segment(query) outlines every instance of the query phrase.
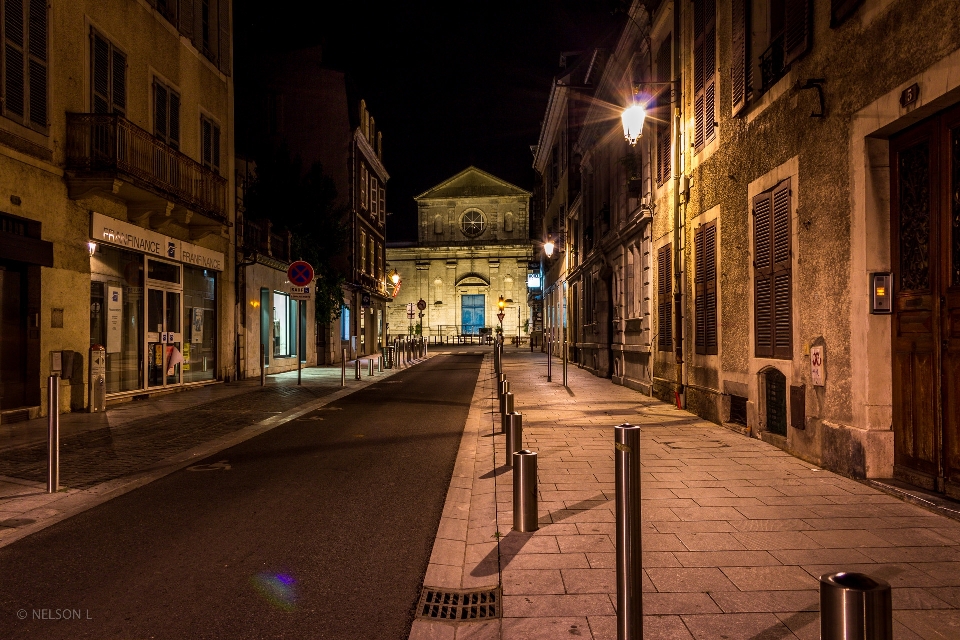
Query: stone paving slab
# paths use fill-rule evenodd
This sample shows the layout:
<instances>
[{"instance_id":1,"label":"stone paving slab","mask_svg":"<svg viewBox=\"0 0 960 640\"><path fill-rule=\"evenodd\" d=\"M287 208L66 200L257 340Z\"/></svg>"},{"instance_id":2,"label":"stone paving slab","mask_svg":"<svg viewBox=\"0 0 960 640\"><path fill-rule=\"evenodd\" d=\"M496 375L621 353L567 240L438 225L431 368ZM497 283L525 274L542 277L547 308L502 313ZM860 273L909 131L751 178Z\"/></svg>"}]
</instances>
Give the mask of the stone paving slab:
<instances>
[{"instance_id":1,"label":"stone paving slab","mask_svg":"<svg viewBox=\"0 0 960 640\"><path fill-rule=\"evenodd\" d=\"M506 348L504 367L518 411L523 412L524 446L538 452L540 529L534 533L512 532L512 472L504 464L504 439L499 430L491 357L485 359L458 459L457 489L466 489L465 479L472 478L472 489L448 495L449 514L468 523L465 544L447 556L442 572L431 563L425 586L500 586L503 590L503 617L497 622L453 624L416 619L409 638L480 638L616 638L613 457L613 426L626 421L642 426L642 508L644 637L648 639L811 639L819 637L818 576L840 570L865 572L893 584L895 639L960 638L960 523L903 501L866 484L825 471L764 443L700 419L682 410L570 367L568 390L556 382L546 383L545 355ZM554 381L562 379L558 361L554 362ZM462 531L442 522L441 531Z\"/></svg>"}]
</instances>

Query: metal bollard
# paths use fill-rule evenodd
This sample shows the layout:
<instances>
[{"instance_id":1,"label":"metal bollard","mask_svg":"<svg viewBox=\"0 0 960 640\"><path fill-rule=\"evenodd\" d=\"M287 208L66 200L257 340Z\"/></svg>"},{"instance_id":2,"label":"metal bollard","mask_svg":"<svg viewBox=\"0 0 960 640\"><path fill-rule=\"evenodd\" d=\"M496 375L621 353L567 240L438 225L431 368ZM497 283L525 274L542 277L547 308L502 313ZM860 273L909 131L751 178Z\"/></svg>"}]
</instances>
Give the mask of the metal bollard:
<instances>
[{"instance_id":1,"label":"metal bollard","mask_svg":"<svg viewBox=\"0 0 960 640\"><path fill-rule=\"evenodd\" d=\"M859 573L840 572L831 574L825 574L820 577L820 612L821 616L820 633L821 640L892 640L892 595L890 583Z\"/></svg>"},{"instance_id":2,"label":"metal bollard","mask_svg":"<svg viewBox=\"0 0 960 640\"><path fill-rule=\"evenodd\" d=\"M361 380L361 364L360 359L358 355L355 361L355 380Z\"/></svg>"},{"instance_id":3,"label":"metal bollard","mask_svg":"<svg viewBox=\"0 0 960 640\"><path fill-rule=\"evenodd\" d=\"M341 387L345 387L345 381L346 359L346 349L342 349L342 353L341 382Z\"/></svg>"},{"instance_id":4,"label":"metal bollard","mask_svg":"<svg viewBox=\"0 0 960 640\"><path fill-rule=\"evenodd\" d=\"M265 347L263 343L260 343L260 386L265 386Z\"/></svg>"},{"instance_id":5,"label":"metal bollard","mask_svg":"<svg viewBox=\"0 0 960 640\"><path fill-rule=\"evenodd\" d=\"M512 466L513 462L513 454L523 449L522 442L522 414L518 412L512 412L505 415L506 451L506 461L508 466Z\"/></svg>"},{"instance_id":6,"label":"metal bollard","mask_svg":"<svg viewBox=\"0 0 960 640\"><path fill-rule=\"evenodd\" d=\"M382 353L377 359L377 373L382 373L382 372L384 368L384 356Z\"/></svg>"},{"instance_id":7,"label":"metal bollard","mask_svg":"<svg viewBox=\"0 0 960 640\"><path fill-rule=\"evenodd\" d=\"M515 411L514 398L514 394L508 391L501 396L500 403L501 425L501 433L505 433L506 416Z\"/></svg>"},{"instance_id":8,"label":"metal bollard","mask_svg":"<svg viewBox=\"0 0 960 640\"><path fill-rule=\"evenodd\" d=\"M60 379L58 375L50 375L48 379L48 460L47 493L56 493L59 488L59 385Z\"/></svg>"},{"instance_id":9,"label":"metal bollard","mask_svg":"<svg viewBox=\"0 0 960 640\"><path fill-rule=\"evenodd\" d=\"M552 339L547 339L547 381L550 382L552 381Z\"/></svg>"},{"instance_id":10,"label":"metal bollard","mask_svg":"<svg viewBox=\"0 0 960 640\"><path fill-rule=\"evenodd\" d=\"M538 525L537 453L529 450L520 450L512 454L513 478L513 529L519 532L528 532L537 531Z\"/></svg>"},{"instance_id":11,"label":"metal bollard","mask_svg":"<svg viewBox=\"0 0 960 640\"><path fill-rule=\"evenodd\" d=\"M642 640L642 624L641 498L640 439L640 427L625 423L615 427L615 482L617 595L617 624L618 640Z\"/></svg>"},{"instance_id":12,"label":"metal bollard","mask_svg":"<svg viewBox=\"0 0 960 640\"><path fill-rule=\"evenodd\" d=\"M568 366L568 345L566 341L563 342L562 365L562 370L563 386L566 387L568 386L568 380L567 376Z\"/></svg>"},{"instance_id":13,"label":"metal bollard","mask_svg":"<svg viewBox=\"0 0 960 640\"><path fill-rule=\"evenodd\" d=\"M497 375L496 391L498 399L502 395L503 391L503 384L506 380L505 374L501 373Z\"/></svg>"},{"instance_id":14,"label":"metal bollard","mask_svg":"<svg viewBox=\"0 0 960 640\"><path fill-rule=\"evenodd\" d=\"M369 357L368 362L368 376L373 376L374 374L374 359Z\"/></svg>"},{"instance_id":15,"label":"metal bollard","mask_svg":"<svg viewBox=\"0 0 960 640\"><path fill-rule=\"evenodd\" d=\"M502 399L505 394L509 392L510 388L510 383L504 379L500 384L498 397L502 405L503 400Z\"/></svg>"}]
</instances>

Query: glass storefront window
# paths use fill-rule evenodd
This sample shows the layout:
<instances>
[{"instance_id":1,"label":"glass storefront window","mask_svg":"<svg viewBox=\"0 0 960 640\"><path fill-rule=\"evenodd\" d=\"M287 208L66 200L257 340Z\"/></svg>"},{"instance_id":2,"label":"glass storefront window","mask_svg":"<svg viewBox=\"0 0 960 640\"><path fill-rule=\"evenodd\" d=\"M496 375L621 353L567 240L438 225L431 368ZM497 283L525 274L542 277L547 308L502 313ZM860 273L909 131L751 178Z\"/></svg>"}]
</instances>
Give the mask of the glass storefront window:
<instances>
[{"instance_id":1,"label":"glass storefront window","mask_svg":"<svg viewBox=\"0 0 960 640\"><path fill-rule=\"evenodd\" d=\"M214 379L216 370L217 330L217 313L216 308L217 286L217 273L211 270L184 265L183 270L183 361L183 382L187 383Z\"/></svg>"},{"instance_id":2,"label":"glass storefront window","mask_svg":"<svg viewBox=\"0 0 960 640\"><path fill-rule=\"evenodd\" d=\"M290 312L290 304L289 295L274 290L273 295L273 329L274 357L287 357L293 354L293 341L291 337L295 330L293 326L294 318Z\"/></svg>"},{"instance_id":3,"label":"glass storefront window","mask_svg":"<svg viewBox=\"0 0 960 640\"><path fill-rule=\"evenodd\" d=\"M178 284L180 283L180 265L148 259L148 279Z\"/></svg>"},{"instance_id":4,"label":"glass storefront window","mask_svg":"<svg viewBox=\"0 0 960 640\"><path fill-rule=\"evenodd\" d=\"M106 349L106 393L114 393L143 389L143 306L144 282L143 255L101 244L90 259L91 275L90 343L103 345Z\"/></svg>"}]
</instances>

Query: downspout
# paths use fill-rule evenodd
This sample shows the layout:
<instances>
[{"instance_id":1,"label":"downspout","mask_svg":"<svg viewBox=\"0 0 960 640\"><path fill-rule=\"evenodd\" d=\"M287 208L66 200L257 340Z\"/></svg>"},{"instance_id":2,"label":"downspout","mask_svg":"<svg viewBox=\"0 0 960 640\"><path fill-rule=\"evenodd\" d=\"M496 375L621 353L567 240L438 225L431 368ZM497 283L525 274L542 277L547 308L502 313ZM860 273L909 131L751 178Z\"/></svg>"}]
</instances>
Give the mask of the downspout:
<instances>
[{"instance_id":1,"label":"downspout","mask_svg":"<svg viewBox=\"0 0 960 640\"><path fill-rule=\"evenodd\" d=\"M681 29L680 0L674 0L673 16L674 20L673 35L674 40L675 96L674 141L673 211L674 223L674 318L676 393L676 405L681 409L685 407L685 397L683 381L683 310L682 280L684 253L682 246L680 199L681 191L680 185L683 174L681 163L682 126L683 122L682 81Z\"/></svg>"}]
</instances>

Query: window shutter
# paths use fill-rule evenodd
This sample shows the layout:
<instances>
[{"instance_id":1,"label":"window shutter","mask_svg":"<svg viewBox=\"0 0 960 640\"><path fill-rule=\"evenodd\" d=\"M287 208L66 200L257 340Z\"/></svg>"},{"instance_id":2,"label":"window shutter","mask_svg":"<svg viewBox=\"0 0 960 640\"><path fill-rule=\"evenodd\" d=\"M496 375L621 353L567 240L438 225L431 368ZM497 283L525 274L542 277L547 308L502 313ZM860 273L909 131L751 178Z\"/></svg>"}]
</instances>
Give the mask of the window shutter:
<instances>
[{"instance_id":1,"label":"window shutter","mask_svg":"<svg viewBox=\"0 0 960 640\"><path fill-rule=\"evenodd\" d=\"M126 68L126 55L113 48L112 62L113 66L112 104L112 111L124 116L126 109L126 94L125 90Z\"/></svg>"},{"instance_id":2,"label":"window shutter","mask_svg":"<svg viewBox=\"0 0 960 640\"><path fill-rule=\"evenodd\" d=\"M179 149L180 133L180 98L178 94L169 90L169 129L168 133L169 139L169 144L176 149Z\"/></svg>"},{"instance_id":3,"label":"window shutter","mask_svg":"<svg viewBox=\"0 0 960 640\"><path fill-rule=\"evenodd\" d=\"M715 105L716 91L716 0L704 0L704 40L703 44L704 58L704 113L703 117L704 129L704 142L711 142L716 137L716 109Z\"/></svg>"},{"instance_id":4,"label":"window shutter","mask_svg":"<svg viewBox=\"0 0 960 640\"><path fill-rule=\"evenodd\" d=\"M219 43L219 54L218 59L220 71L229 76L231 72L231 31L230 14L231 0L219 0L219 15L218 19L219 31L218 37Z\"/></svg>"},{"instance_id":5,"label":"window shutter","mask_svg":"<svg viewBox=\"0 0 960 640\"><path fill-rule=\"evenodd\" d=\"M695 151L699 151L704 143L704 88L705 84L704 51L704 35L705 29L704 18L705 0L694 0L694 72L693 76L694 90L694 145Z\"/></svg>"},{"instance_id":6,"label":"window shutter","mask_svg":"<svg viewBox=\"0 0 960 640\"><path fill-rule=\"evenodd\" d=\"M716 267L717 263L716 256L716 220L704 225L703 236L704 249L703 253L705 266L703 281L705 293L704 299L705 315L705 352L709 355L716 355L718 351L718 305Z\"/></svg>"},{"instance_id":7,"label":"window shutter","mask_svg":"<svg viewBox=\"0 0 960 640\"><path fill-rule=\"evenodd\" d=\"M774 358L792 359L792 273L791 240L790 181L785 181L774 190L772 199L773 219L773 318Z\"/></svg>"},{"instance_id":8,"label":"window shutter","mask_svg":"<svg viewBox=\"0 0 960 640\"><path fill-rule=\"evenodd\" d=\"M179 6L178 27L181 34L192 40L194 34L195 6L195 0L179 0Z\"/></svg>"},{"instance_id":9,"label":"window shutter","mask_svg":"<svg viewBox=\"0 0 960 640\"><path fill-rule=\"evenodd\" d=\"M659 95L666 95L666 98L658 98L658 105L662 114L661 121L657 126L656 150L657 156L657 181L659 186L670 180L671 170L671 140L672 108L669 101L672 92L668 89ZM657 56L657 82L669 82L671 74L672 37L668 34L660 46Z\"/></svg>"},{"instance_id":10,"label":"window shutter","mask_svg":"<svg viewBox=\"0 0 960 640\"><path fill-rule=\"evenodd\" d=\"M22 118L25 114L26 102L25 88L24 47L24 11L23 0L4 0L4 71L3 75L4 85L4 113L18 116Z\"/></svg>"},{"instance_id":11,"label":"window shutter","mask_svg":"<svg viewBox=\"0 0 960 640\"><path fill-rule=\"evenodd\" d=\"M32 123L46 129L48 123L47 114L47 9L46 0L30 0L29 7L28 43L29 59L29 118Z\"/></svg>"},{"instance_id":12,"label":"window shutter","mask_svg":"<svg viewBox=\"0 0 960 640\"><path fill-rule=\"evenodd\" d=\"M379 203L379 216L380 222L383 222L385 215L385 188L380 186L378 195Z\"/></svg>"},{"instance_id":13,"label":"window shutter","mask_svg":"<svg viewBox=\"0 0 960 640\"><path fill-rule=\"evenodd\" d=\"M772 212L772 194L768 192L755 197L753 203L754 229L754 270L755 292L754 308L755 326L755 357L773 357L772 306L772 257L771 252Z\"/></svg>"},{"instance_id":14,"label":"window shutter","mask_svg":"<svg viewBox=\"0 0 960 640\"><path fill-rule=\"evenodd\" d=\"M162 85L155 82L154 86L155 94L155 135L161 139L166 140L168 136L167 126L168 118L167 112L168 102L168 94L166 88Z\"/></svg>"},{"instance_id":15,"label":"window shutter","mask_svg":"<svg viewBox=\"0 0 960 640\"><path fill-rule=\"evenodd\" d=\"M201 161L205 166L210 167L212 164L212 129L210 121L201 116Z\"/></svg>"},{"instance_id":16,"label":"window shutter","mask_svg":"<svg viewBox=\"0 0 960 640\"><path fill-rule=\"evenodd\" d=\"M659 249L658 254L658 348L662 351L671 351L673 346L672 333L672 257L672 245L669 243Z\"/></svg>"},{"instance_id":17,"label":"window shutter","mask_svg":"<svg viewBox=\"0 0 960 640\"><path fill-rule=\"evenodd\" d=\"M811 18L811 11L810 0L785 0L784 11L785 20L784 35L784 65L789 64L806 52L810 44Z\"/></svg>"},{"instance_id":18,"label":"window shutter","mask_svg":"<svg viewBox=\"0 0 960 640\"><path fill-rule=\"evenodd\" d=\"M695 349L697 354L706 354L706 312L705 303L706 293L704 285L705 278L704 235L705 226L701 225L695 229L694 248L696 266L695 281Z\"/></svg>"},{"instance_id":19,"label":"window shutter","mask_svg":"<svg viewBox=\"0 0 960 640\"><path fill-rule=\"evenodd\" d=\"M110 83L109 79L110 57L110 45L105 39L94 33L93 38L93 96L92 105L94 113L103 114L110 112Z\"/></svg>"},{"instance_id":20,"label":"window shutter","mask_svg":"<svg viewBox=\"0 0 960 640\"><path fill-rule=\"evenodd\" d=\"M731 58L732 112L732 116L737 116L746 105L747 83L748 47L747 45L749 4L748 0L732 0Z\"/></svg>"},{"instance_id":21,"label":"window shutter","mask_svg":"<svg viewBox=\"0 0 960 640\"><path fill-rule=\"evenodd\" d=\"M216 172L219 173L221 166L220 162L221 154L220 146L221 144L221 134L220 127L216 125L212 125L212 165Z\"/></svg>"}]
</instances>

